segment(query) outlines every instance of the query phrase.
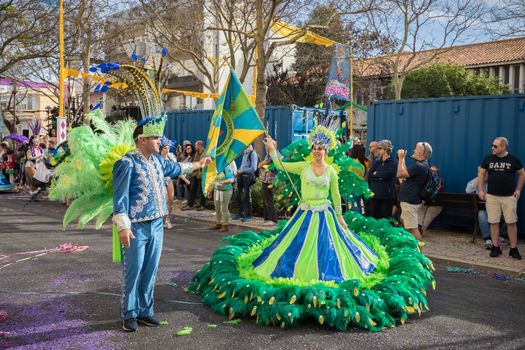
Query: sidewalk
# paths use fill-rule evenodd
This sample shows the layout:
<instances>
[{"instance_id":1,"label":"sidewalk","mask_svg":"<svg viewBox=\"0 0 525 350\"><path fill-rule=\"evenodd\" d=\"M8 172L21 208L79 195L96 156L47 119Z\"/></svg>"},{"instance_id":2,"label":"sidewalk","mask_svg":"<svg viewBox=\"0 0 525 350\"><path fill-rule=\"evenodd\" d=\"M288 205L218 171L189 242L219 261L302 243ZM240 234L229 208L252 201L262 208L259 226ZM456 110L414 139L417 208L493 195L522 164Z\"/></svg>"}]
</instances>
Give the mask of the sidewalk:
<instances>
[{"instance_id":1,"label":"sidewalk","mask_svg":"<svg viewBox=\"0 0 525 350\"><path fill-rule=\"evenodd\" d=\"M471 241L471 235L466 233L450 232L439 230L429 230L424 238L426 244L423 249L423 253L437 265L445 267L457 267L472 268L480 272L495 272L517 277L525 276L525 260L514 260L508 256L509 247L502 245L503 255L497 258L490 258L489 251L484 249L484 243L480 236L473 244ZM173 209L173 214L179 217L184 217L189 219L211 223L215 223L215 212L211 210L204 210L200 211L192 210L180 211L181 204L176 202ZM263 226L264 219L258 217L253 217L248 222L234 221L230 221L230 226L236 226L241 228L250 229L257 232L274 227ZM521 241L517 244L521 254L525 257L525 244Z\"/></svg>"}]
</instances>

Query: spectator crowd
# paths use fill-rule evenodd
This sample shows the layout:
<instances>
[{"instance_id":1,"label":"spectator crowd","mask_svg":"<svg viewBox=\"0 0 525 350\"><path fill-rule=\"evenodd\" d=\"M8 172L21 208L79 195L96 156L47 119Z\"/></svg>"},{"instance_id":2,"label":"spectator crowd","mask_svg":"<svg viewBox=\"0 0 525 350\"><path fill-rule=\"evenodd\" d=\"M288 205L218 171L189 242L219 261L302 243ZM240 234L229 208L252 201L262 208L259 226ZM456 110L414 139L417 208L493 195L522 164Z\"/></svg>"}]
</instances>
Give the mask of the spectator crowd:
<instances>
[{"instance_id":1,"label":"spectator crowd","mask_svg":"<svg viewBox=\"0 0 525 350\"><path fill-rule=\"evenodd\" d=\"M426 231L437 216L442 212L443 208L435 203L435 195L430 198L423 198L421 194L432 178L436 184L432 191L445 192L445 182L437 165L429 163L434 148L427 142L418 142L410 153L404 149L395 150L391 140L370 141L368 145L368 156L365 147L359 139L353 139L353 145L346 154L362 164L364 171L362 176L367 182L373 195L370 199L360 198L342 198L346 208L374 218L391 220L393 224L401 225L418 240L422 241ZM254 185L259 184L262 201L261 213L264 219L264 226L271 227L276 225L279 217L275 204L273 184L276 174L269 166L273 160L267 155L259 155L250 144L243 153L238 168L234 161L216 177L211 192L204 194L201 187L202 170L197 170L189 175L181 175L174 179L166 178L167 204L170 214L175 201L183 204L181 210L205 210L209 199L213 203L216 213L216 224L211 228L228 233L230 220L250 221L254 213L253 192ZM499 257L502 253L500 245L508 242L510 246L509 255L515 259L521 259L517 246L517 204L525 179L525 172L519 158L507 151L509 144L505 137L496 137L491 146L491 152L481 160L477 176L467 183L465 193L475 193L486 205L486 209L478 212L479 227L486 249L490 250L490 257ZM11 183L20 187L29 187L32 196L43 184L39 177L35 180L39 167L48 164L56 152L56 139L47 135L37 136L33 135L27 144L19 144L9 141L0 143L1 172ZM205 144L201 139L193 142L185 140L174 148L172 143L166 139L161 142L160 152L162 156L182 163L197 162L204 156ZM165 228L171 229L172 225L168 214L164 221ZM237 209L232 218L230 212L232 205Z\"/></svg>"}]
</instances>

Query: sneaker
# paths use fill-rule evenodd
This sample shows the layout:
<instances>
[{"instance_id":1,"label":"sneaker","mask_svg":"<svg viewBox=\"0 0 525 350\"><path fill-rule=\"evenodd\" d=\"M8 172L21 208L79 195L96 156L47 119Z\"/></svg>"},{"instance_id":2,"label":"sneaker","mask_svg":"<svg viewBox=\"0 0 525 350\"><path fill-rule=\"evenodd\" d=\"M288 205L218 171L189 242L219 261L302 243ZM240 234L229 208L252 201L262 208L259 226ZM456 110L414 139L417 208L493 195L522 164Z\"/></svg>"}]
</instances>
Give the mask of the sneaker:
<instances>
[{"instance_id":1,"label":"sneaker","mask_svg":"<svg viewBox=\"0 0 525 350\"><path fill-rule=\"evenodd\" d=\"M513 248L510 248L509 255L511 257L514 259L519 260L521 260L521 256L517 248L517 247Z\"/></svg>"},{"instance_id":2,"label":"sneaker","mask_svg":"<svg viewBox=\"0 0 525 350\"><path fill-rule=\"evenodd\" d=\"M137 319L133 318L129 318L131 319L127 319L123 320L122 329L127 332L135 332L138 328Z\"/></svg>"},{"instance_id":3,"label":"sneaker","mask_svg":"<svg viewBox=\"0 0 525 350\"><path fill-rule=\"evenodd\" d=\"M173 228L173 226L171 222L169 221L167 221L165 225L166 228L169 229Z\"/></svg>"},{"instance_id":4,"label":"sneaker","mask_svg":"<svg viewBox=\"0 0 525 350\"><path fill-rule=\"evenodd\" d=\"M152 327L156 327L160 326L160 322L157 320L151 317L139 317L138 319L137 317L137 322L143 325L149 326Z\"/></svg>"},{"instance_id":5,"label":"sneaker","mask_svg":"<svg viewBox=\"0 0 525 350\"><path fill-rule=\"evenodd\" d=\"M241 220L242 222L246 222L251 219L251 216L244 216Z\"/></svg>"},{"instance_id":6,"label":"sneaker","mask_svg":"<svg viewBox=\"0 0 525 350\"><path fill-rule=\"evenodd\" d=\"M508 245L509 243L508 239L504 237L499 237L499 241L501 245Z\"/></svg>"},{"instance_id":7,"label":"sneaker","mask_svg":"<svg viewBox=\"0 0 525 350\"><path fill-rule=\"evenodd\" d=\"M222 225L223 224L218 224L218 223L216 224L211 226L210 229L218 230L221 229Z\"/></svg>"},{"instance_id":8,"label":"sneaker","mask_svg":"<svg viewBox=\"0 0 525 350\"><path fill-rule=\"evenodd\" d=\"M240 220L244 218L244 215L240 214L235 215L233 218L232 216L232 220Z\"/></svg>"},{"instance_id":9,"label":"sneaker","mask_svg":"<svg viewBox=\"0 0 525 350\"><path fill-rule=\"evenodd\" d=\"M193 206L185 205L182 207L181 208L182 211L193 210Z\"/></svg>"},{"instance_id":10,"label":"sneaker","mask_svg":"<svg viewBox=\"0 0 525 350\"><path fill-rule=\"evenodd\" d=\"M484 245L486 250L491 250L492 248L492 243L491 239L485 239L485 245Z\"/></svg>"},{"instance_id":11,"label":"sneaker","mask_svg":"<svg viewBox=\"0 0 525 350\"><path fill-rule=\"evenodd\" d=\"M502 252L499 246L495 246L493 245L491 249L490 256L491 257L497 257L501 255L502 253Z\"/></svg>"},{"instance_id":12,"label":"sneaker","mask_svg":"<svg viewBox=\"0 0 525 350\"><path fill-rule=\"evenodd\" d=\"M228 225L222 225L222 226L219 230L219 232L228 232L229 230L229 229Z\"/></svg>"}]
</instances>

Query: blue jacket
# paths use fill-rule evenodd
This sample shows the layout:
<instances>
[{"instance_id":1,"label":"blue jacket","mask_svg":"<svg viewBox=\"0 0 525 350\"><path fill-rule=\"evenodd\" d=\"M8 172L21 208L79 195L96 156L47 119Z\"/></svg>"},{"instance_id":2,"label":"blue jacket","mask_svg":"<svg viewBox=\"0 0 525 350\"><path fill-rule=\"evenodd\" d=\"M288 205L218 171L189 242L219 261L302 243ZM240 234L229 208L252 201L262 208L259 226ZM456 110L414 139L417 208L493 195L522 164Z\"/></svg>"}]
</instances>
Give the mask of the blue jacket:
<instances>
[{"instance_id":1,"label":"blue jacket","mask_svg":"<svg viewBox=\"0 0 525 350\"><path fill-rule=\"evenodd\" d=\"M258 161L257 155L254 149L250 151L243 154L241 165L239 169L237 170L242 170L244 175L245 174L254 174L257 169ZM250 157L250 159L247 158Z\"/></svg>"},{"instance_id":2,"label":"blue jacket","mask_svg":"<svg viewBox=\"0 0 525 350\"><path fill-rule=\"evenodd\" d=\"M193 165L189 163L177 163L163 158L157 154L152 154L148 160L139 150L134 150L116 162L113 168L113 221L117 226L118 230L131 229L131 223L147 221L159 218L168 214L166 203L166 189L162 180L166 177L175 177L184 174L190 174L193 170Z\"/></svg>"},{"instance_id":3,"label":"blue jacket","mask_svg":"<svg viewBox=\"0 0 525 350\"><path fill-rule=\"evenodd\" d=\"M391 199L395 198L395 186L397 171L397 163L391 156L385 160L379 159L375 159L369 172L369 180L370 188L374 195L372 198L377 199Z\"/></svg>"}]
</instances>

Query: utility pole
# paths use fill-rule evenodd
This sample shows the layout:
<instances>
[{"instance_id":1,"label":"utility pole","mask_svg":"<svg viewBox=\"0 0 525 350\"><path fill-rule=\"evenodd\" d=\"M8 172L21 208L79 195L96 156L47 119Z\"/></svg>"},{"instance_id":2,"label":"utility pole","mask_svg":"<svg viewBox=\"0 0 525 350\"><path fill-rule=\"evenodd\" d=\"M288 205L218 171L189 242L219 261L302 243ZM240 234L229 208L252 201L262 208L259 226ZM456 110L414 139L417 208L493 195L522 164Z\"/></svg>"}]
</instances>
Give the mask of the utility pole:
<instances>
[{"instance_id":1,"label":"utility pole","mask_svg":"<svg viewBox=\"0 0 525 350\"><path fill-rule=\"evenodd\" d=\"M17 87L17 83L16 81L12 81L13 85L12 90L13 108L12 112L13 114L13 133L16 133L17 129L16 125L17 125L16 111L16 107L17 101L16 102Z\"/></svg>"}]
</instances>

